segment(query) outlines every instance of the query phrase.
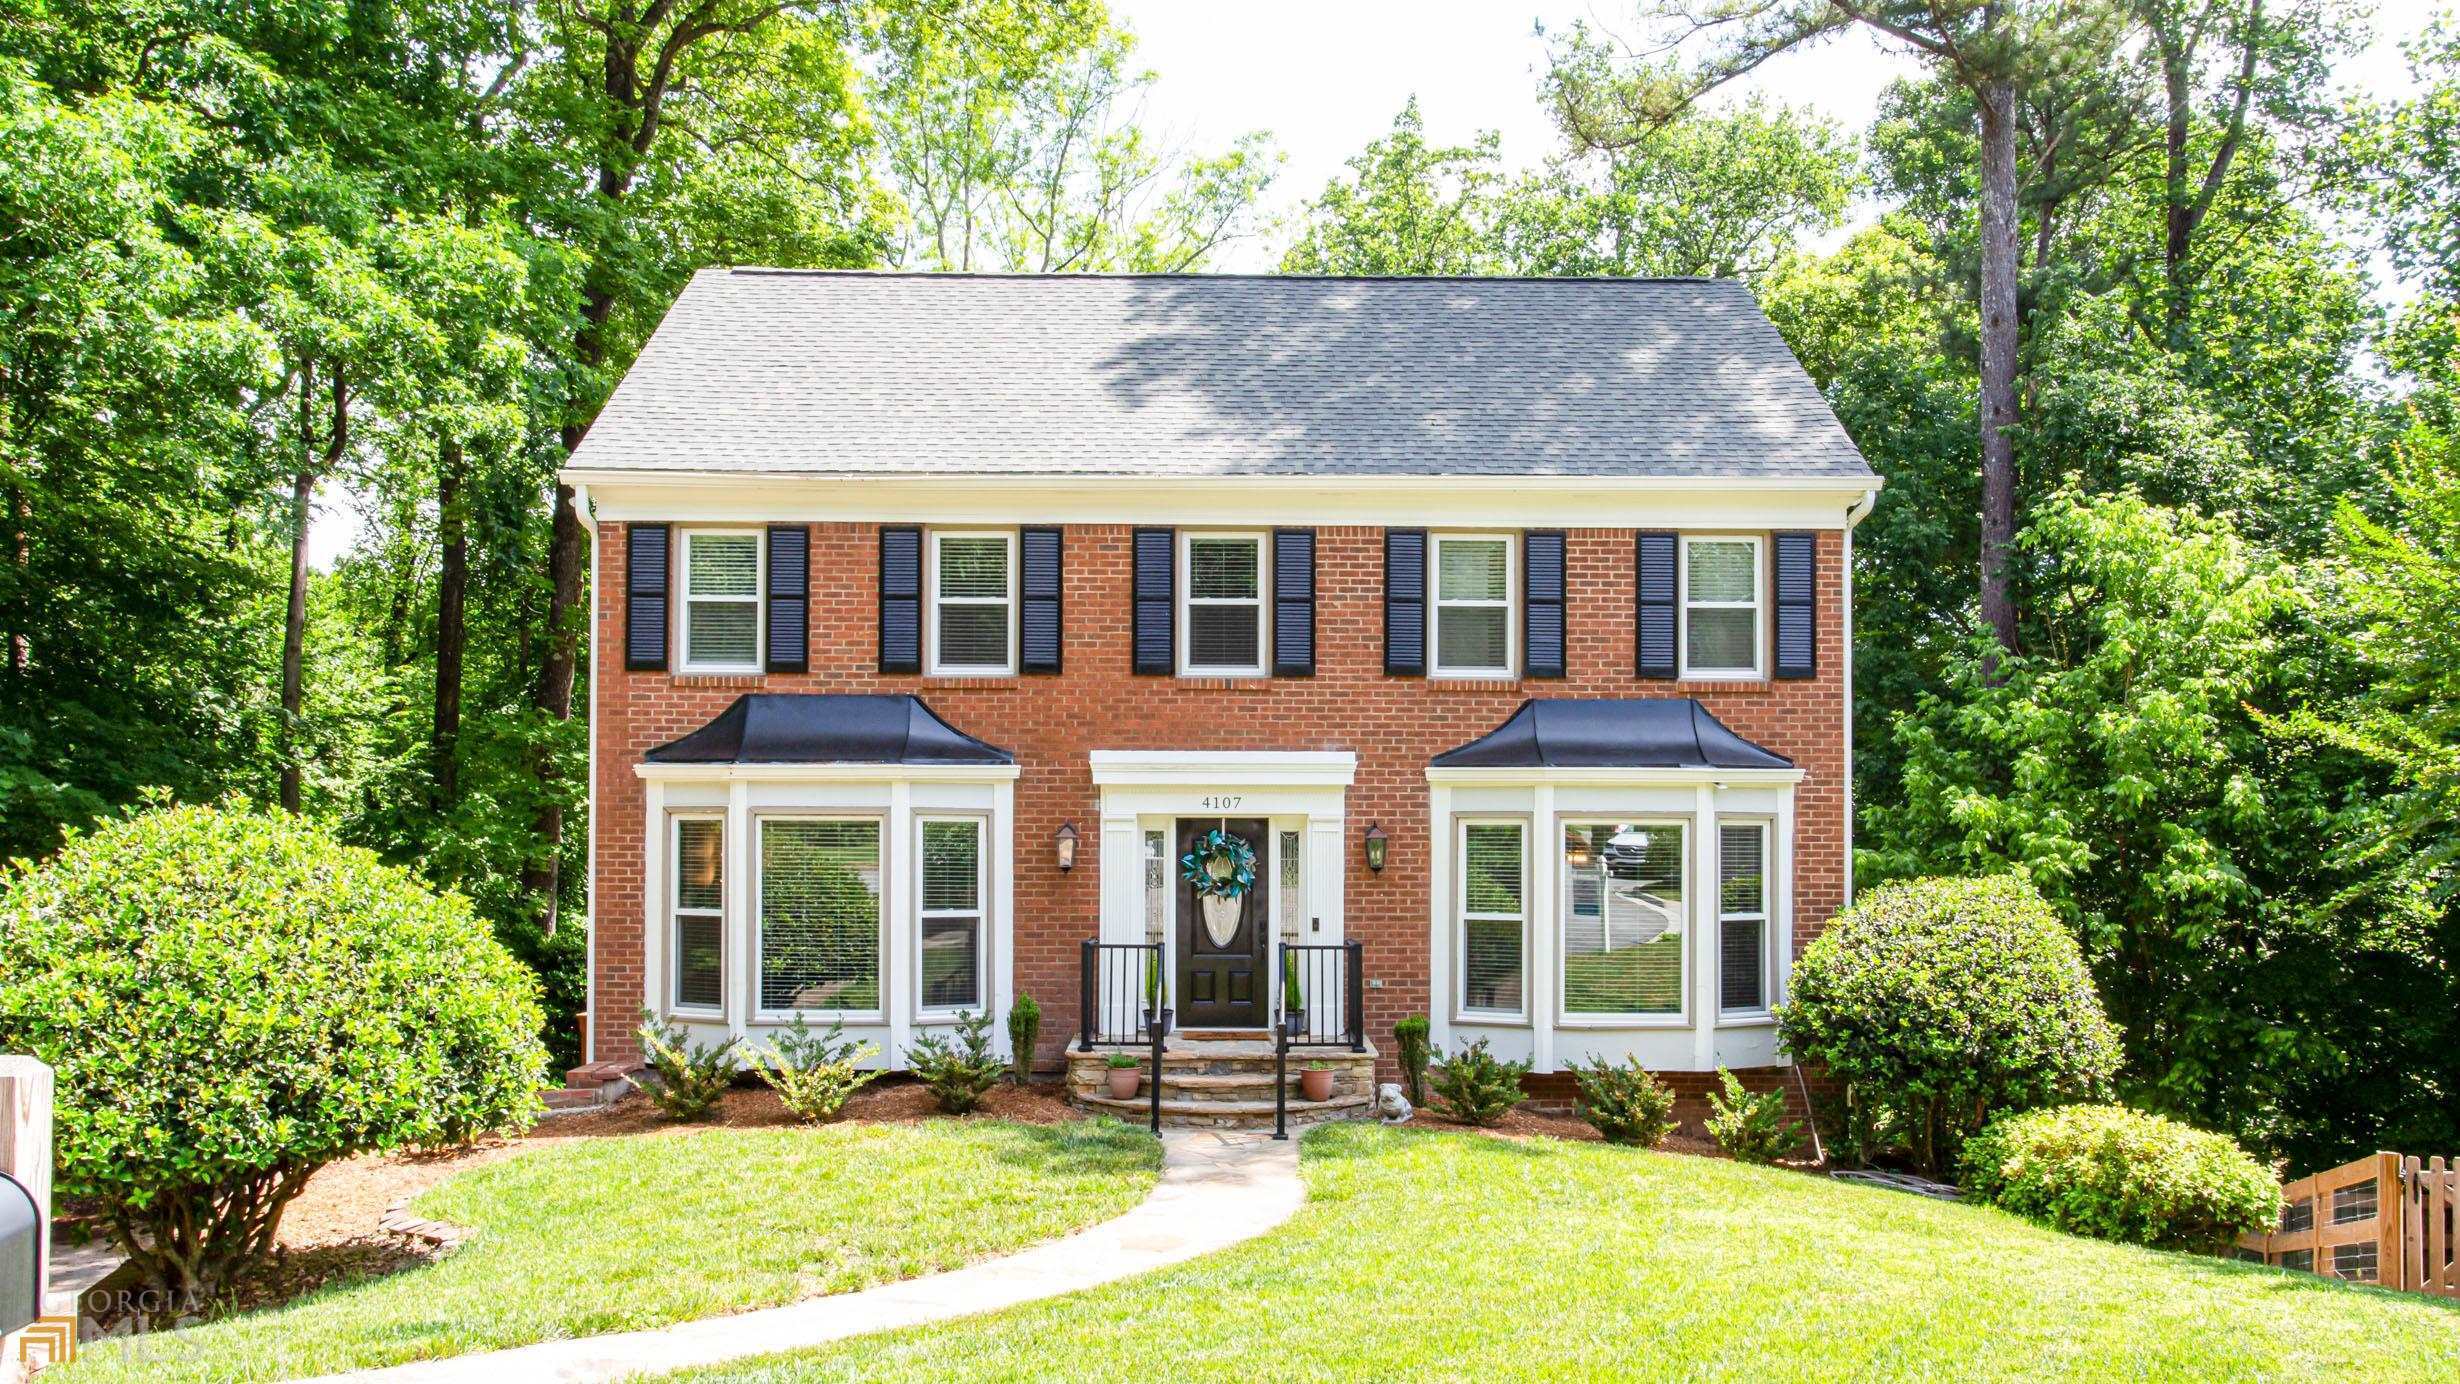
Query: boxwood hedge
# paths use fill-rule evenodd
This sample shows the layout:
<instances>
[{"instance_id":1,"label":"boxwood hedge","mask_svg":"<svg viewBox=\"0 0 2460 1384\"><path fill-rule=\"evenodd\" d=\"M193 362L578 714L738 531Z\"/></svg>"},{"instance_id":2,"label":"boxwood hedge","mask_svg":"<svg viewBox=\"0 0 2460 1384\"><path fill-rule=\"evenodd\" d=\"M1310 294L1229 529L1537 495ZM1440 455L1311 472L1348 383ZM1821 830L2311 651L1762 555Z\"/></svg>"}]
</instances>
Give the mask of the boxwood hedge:
<instances>
[{"instance_id":1,"label":"boxwood hedge","mask_svg":"<svg viewBox=\"0 0 2460 1384\"><path fill-rule=\"evenodd\" d=\"M1968 1195L2071 1233L2162 1248L2218 1252L2243 1235L2270 1227L2280 1217L2281 1191L2273 1173L2228 1138L2121 1105L2074 1105L2021 1112L2000 1118L1967 1143L1962 1154L1963 1184Z\"/></svg>"}]
</instances>

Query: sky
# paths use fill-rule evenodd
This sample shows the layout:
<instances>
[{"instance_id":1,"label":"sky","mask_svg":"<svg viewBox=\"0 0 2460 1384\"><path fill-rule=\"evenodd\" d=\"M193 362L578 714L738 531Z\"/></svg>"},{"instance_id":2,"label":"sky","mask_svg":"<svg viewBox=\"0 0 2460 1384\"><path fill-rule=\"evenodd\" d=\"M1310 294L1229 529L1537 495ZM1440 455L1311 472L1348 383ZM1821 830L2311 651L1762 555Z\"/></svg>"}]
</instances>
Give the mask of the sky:
<instances>
[{"instance_id":1,"label":"sky","mask_svg":"<svg viewBox=\"0 0 2460 1384\"><path fill-rule=\"evenodd\" d=\"M1536 92L1547 46L1538 29L1560 34L1578 20L1629 39L1645 37L1630 20L1638 7L1622 1L1533 5L1524 0L1244 0L1234 7L1183 0L1110 0L1112 12L1138 34L1139 64L1160 74L1143 107L1143 123L1170 144L1203 152L1220 149L1248 130L1268 130L1287 161L1267 199L1269 211L1286 217L1319 192L1369 140L1384 132L1412 93L1418 96L1430 141L1463 142L1480 130L1498 130L1506 163L1515 170L1540 164L1558 142ZM1793 104L1809 105L1857 134L1869 126L1885 85L1918 65L1857 28L1822 45L1781 56L1712 99L1712 106L1759 91ZM2335 74L2340 81L2394 94L2410 87L2398 44L2423 28L2437 0L2381 0L2374 45ZM1285 235L1250 238L1219 256L1215 269L1271 269Z\"/></svg>"},{"instance_id":2,"label":"sky","mask_svg":"<svg viewBox=\"0 0 2460 1384\"><path fill-rule=\"evenodd\" d=\"M1158 73L1140 112L1141 122L1167 146L1214 152L1250 130L1267 130L1286 161L1266 199L1265 221L1289 219L1390 122L1412 94L1418 96L1430 139L1450 144L1495 129L1508 168L1534 167L1557 147L1557 137L1537 96L1547 43L1538 30L1560 33L1578 19L1617 35L1640 37L1630 20L1634 7L1621 3L1531 5L1524 0L1244 0L1229 6L1205 0L1110 0L1112 12L1137 34L1139 65ZM1712 106L1760 91L1795 105L1809 105L1857 134L1868 127L1887 83L1918 70L1916 63L1855 29L1822 45L1781 56L1711 99ZM2411 86L2398 46L2424 28L2439 0L2381 0L2372 45L2335 73L2341 85L2396 96ZM320 491L310 561L327 570L356 540L364 525L350 496L331 485ZM1216 270L1270 270L1288 236L1286 229L1235 242L1216 257ZM1824 239L1821 249L1843 242L1850 226Z\"/></svg>"}]
</instances>

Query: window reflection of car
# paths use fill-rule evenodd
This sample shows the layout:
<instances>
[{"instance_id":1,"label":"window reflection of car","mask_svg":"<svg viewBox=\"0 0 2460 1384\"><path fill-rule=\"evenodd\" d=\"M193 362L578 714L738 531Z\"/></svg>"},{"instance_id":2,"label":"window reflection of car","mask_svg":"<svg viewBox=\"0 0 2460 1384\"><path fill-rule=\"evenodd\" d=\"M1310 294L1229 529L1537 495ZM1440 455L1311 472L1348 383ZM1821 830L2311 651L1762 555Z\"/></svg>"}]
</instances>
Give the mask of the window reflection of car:
<instances>
[{"instance_id":1,"label":"window reflection of car","mask_svg":"<svg viewBox=\"0 0 2460 1384\"><path fill-rule=\"evenodd\" d=\"M1637 830L1620 831L1608 841L1602 853L1607 872L1611 877L1619 879L1642 879L1645 875L1650 839L1648 832Z\"/></svg>"}]
</instances>

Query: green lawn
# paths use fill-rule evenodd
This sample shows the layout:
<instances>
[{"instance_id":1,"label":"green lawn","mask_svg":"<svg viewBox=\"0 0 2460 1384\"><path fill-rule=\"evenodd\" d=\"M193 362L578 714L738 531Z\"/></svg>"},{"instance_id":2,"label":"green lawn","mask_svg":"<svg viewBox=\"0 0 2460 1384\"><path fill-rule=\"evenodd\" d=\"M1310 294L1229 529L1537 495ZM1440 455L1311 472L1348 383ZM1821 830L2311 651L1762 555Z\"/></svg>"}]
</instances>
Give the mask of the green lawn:
<instances>
[{"instance_id":1,"label":"green lawn","mask_svg":"<svg viewBox=\"0 0 2460 1384\"><path fill-rule=\"evenodd\" d=\"M1158 1176L1159 1147L1147 1132L1106 1120L1045 1127L979 1120L748 1130L723 1129L554 1143L457 1176L418 1199L421 1214L480 1229L478 1238L438 1265L328 1289L294 1305L172 1334L91 1349L58 1377L66 1384L123 1379L268 1379L322 1373L674 1322L937 1272L1076 1230L1122 1213L1144 1197Z\"/></svg>"},{"instance_id":2,"label":"green lawn","mask_svg":"<svg viewBox=\"0 0 2460 1384\"><path fill-rule=\"evenodd\" d=\"M1294 1222L1257 1241L1167 1272L983 1319L897 1333L693 1376L714 1379L1180 1378L1207 1379L1666 1377L1693 1379L2257 1378L2420 1379L2460 1377L2460 1311L2437 1303L2213 1259L2146 1252L2059 1235L1996 1212L1703 1159L1578 1144L1336 1125L1309 1134L1304 1147L1310 1201Z\"/></svg>"}]
</instances>

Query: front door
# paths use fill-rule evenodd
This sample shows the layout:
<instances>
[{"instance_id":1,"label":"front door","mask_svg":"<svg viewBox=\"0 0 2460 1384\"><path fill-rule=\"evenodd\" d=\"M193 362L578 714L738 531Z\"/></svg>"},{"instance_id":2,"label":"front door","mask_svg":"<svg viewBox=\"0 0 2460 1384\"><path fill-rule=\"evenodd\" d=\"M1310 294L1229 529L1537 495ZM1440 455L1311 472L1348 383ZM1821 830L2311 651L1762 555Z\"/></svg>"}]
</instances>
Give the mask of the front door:
<instances>
[{"instance_id":1,"label":"front door","mask_svg":"<svg viewBox=\"0 0 2460 1384\"><path fill-rule=\"evenodd\" d=\"M1270 934L1270 840L1265 819L1183 818L1176 823L1177 852L1171 865L1177 878L1177 972L1174 996L1180 1028L1262 1028L1268 1025L1267 994L1269 972L1266 949ZM1255 882L1237 902L1235 910L1218 904L1209 917L1204 902L1179 865L1216 827L1243 841L1256 853Z\"/></svg>"}]
</instances>

